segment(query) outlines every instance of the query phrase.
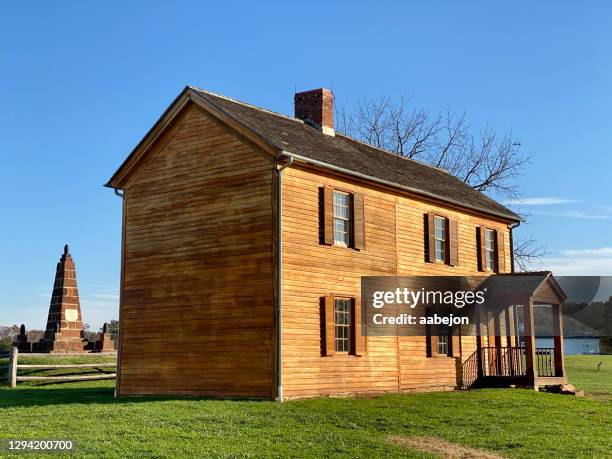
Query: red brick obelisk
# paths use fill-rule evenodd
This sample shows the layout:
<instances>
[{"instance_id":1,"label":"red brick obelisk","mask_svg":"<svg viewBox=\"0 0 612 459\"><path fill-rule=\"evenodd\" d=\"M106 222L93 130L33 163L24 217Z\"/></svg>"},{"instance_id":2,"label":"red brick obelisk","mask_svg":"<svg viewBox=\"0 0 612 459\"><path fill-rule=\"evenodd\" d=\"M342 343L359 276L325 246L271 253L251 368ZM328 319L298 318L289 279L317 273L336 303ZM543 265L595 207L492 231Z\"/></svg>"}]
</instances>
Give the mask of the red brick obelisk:
<instances>
[{"instance_id":1,"label":"red brick obelisk","mask_svg":"<svg viewBox=\"0 0 612 459\"><path fill-rule=\"evenodd\" d=\"M39 341L37 348L38 352L84 352L87 341L82 338L83 323L77 286L75 264L69 252L67 244L57 266L55 279L49 311L47 325L44 338Z\"/></svg>"}]
</instances>

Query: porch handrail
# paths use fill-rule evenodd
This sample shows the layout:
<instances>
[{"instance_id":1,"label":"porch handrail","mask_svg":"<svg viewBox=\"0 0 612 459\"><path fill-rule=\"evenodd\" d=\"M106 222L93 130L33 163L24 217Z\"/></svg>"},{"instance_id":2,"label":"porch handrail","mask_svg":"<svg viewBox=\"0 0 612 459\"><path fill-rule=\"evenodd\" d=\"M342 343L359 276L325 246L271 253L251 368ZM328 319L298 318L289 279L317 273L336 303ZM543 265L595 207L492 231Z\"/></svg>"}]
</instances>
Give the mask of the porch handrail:
<instances>
[{"instance_id":1,"label":"porch handrail","mask_svg":"<svg viewBox=\"0 0 612 459\"><path fill-rule=\"evenodd\" d=\"M545 348L541 347L535 347L536 361L536 365L537 376L542 377L550 377L555 376L555 349L549 347Z\"/></svg>"},{"instance_id":2,"label":"porch handrail","mask_svg":"<svg viewBox=\"0 0 612 459\"><path fill-rule=\"evenodd\" d=\"M481 359L480 357L482 376L494 376L513 377L526 375L526 348L521 346L503 347L488 346L480 348L481 354Z\"/></svg>"}]
</instances>

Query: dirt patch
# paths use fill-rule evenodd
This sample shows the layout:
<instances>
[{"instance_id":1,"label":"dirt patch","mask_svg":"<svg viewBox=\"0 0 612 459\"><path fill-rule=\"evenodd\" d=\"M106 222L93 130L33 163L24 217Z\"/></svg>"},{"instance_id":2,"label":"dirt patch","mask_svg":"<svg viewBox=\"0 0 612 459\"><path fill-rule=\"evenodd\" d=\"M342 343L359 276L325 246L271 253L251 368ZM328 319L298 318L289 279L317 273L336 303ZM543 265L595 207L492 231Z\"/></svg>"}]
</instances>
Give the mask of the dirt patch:
<instances>
[{"instance_id":1,"label":"dirt patch","mask_svg":"<svg viewBox=\"0 0 612 459\"><path fill-rule=\"evenodd\" d=\"M415 449L421 452L439 456L446 459L505 459L503 456L487 451L456 444L439 438L431 437L419 437L391 436L386 440L390 443Z\"/></svg>"}]
</instances>

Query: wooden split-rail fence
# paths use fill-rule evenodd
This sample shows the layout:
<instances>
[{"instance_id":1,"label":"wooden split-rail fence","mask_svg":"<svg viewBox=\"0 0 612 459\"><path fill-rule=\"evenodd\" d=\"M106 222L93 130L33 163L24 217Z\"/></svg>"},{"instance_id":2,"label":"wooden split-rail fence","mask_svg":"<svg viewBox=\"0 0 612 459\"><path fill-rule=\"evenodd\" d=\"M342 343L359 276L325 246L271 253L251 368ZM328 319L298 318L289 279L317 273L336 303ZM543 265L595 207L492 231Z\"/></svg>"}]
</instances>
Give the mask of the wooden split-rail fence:
<instances>
[{"instance_id":1,"label":"wooden split-rail fence","mask_svg":"<svg viewBox=\"0 0 612 459\"><path fill-rule=\"evenodd\" d=\"M8 370L8 375L5 379L11 388L15 388L18 382L33 381L47 382L51 383L56 382L86 381L112 379L116 379L116 373L88 374L78 375L36 376L26 376L18 374L19 370L49 370L72 369L91 369L116 368L116 363L109 362L74 364L18 364L19 354L17 347L13 347L11 351L7 353L0 353L0 358L9 358L9 363L5 366L0 366L0 371L4 371ZM30 357L48 357L52 355L55 357L72 357L77 356L84 357L106 357L113 356L113 353L88 354L79 353L69 354L27 353L23 356Z\"/></svg>"}]
</instances>

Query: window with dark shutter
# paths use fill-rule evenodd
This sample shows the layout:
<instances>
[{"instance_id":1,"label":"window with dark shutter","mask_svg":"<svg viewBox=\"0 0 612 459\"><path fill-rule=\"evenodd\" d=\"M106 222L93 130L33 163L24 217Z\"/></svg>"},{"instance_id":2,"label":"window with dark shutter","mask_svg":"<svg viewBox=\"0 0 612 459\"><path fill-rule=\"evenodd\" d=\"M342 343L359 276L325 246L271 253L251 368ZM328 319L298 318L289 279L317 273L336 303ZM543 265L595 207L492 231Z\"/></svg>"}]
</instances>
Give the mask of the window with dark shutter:
<instances>
[{"instance_id":1,"label":"window with dark shutter","mask_svg":"<svg viewBox=\"0 0 612 459\"><path fill-rule=\"evenodd\" d=\"M361 306L359 298L352 298L338 297L330 294L324 297L323 327L324 331L323 344L325 356L332 356L336 354L348 354L358 356L362 356L366 354L366 336L362 329L361 318Z\"/></svg>"},{"instance_id":2,"label":"window with dark shutter","mask_svg":"<svg viewBox=\"0 0 612 459\"><path fill-rule=\"evenodd\" d=\"M459 262L458 229L458 225L457 221L432 213L427 213L427 220L428 261L434 263L444 263L453 266L457 266Z\"/></svg>"},{"instance_id":3,"label":"window with dark shutter","mask_svg":"<svg viewBox=\"0 0 612 459\"><path fill-rule=\"evenodd\" d=\"M505 272L505 255L504 236L503 232L481 226L478 229L478 243L479 271L497 272Z\"/></svg>"},{"instance_id":4,"label":"window with dark shutter","mask_svg":"<svg viewBox=\"0 0 612 459\"><path fill-rule=\"evenodd\" d=\"M452 328L445 325L441 326L432 326L427 327L426 345L428 357L443 356L454 356L454 349L457 340L453 339Z\"/></svg>"},{"instance_id":5,"label":"window with dark shutter","mask_svg":"<svg viewBox=\"0 0 612 459\"><path fill-rule=\"evenodd\" d=\"M322 213L323 223L323 243L327 245L331 245L343 247L350 247L359 250L365 250L365 215L364 195L359 193L351 193L325 186L323 193L323 209Z\"/></svg>"}]
</instances>

